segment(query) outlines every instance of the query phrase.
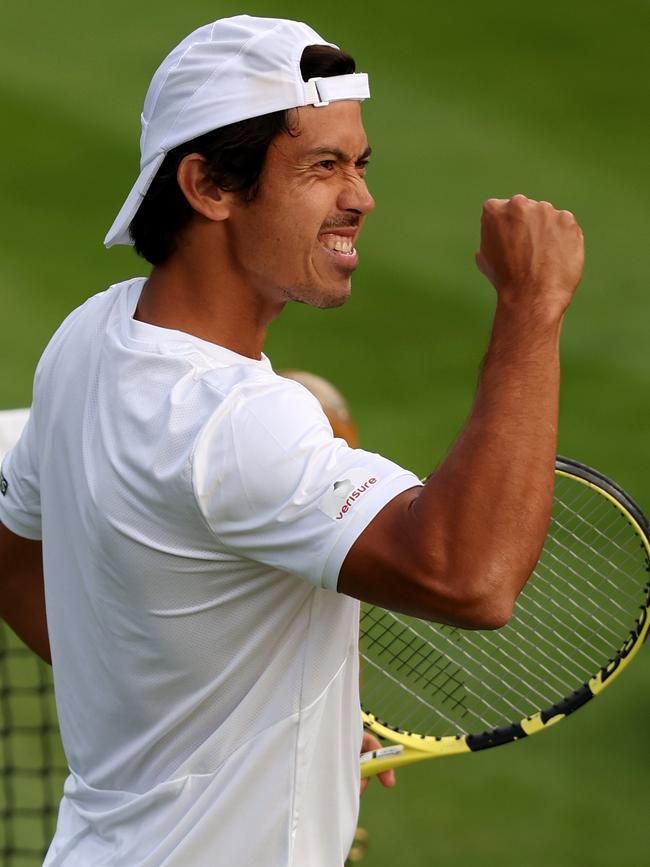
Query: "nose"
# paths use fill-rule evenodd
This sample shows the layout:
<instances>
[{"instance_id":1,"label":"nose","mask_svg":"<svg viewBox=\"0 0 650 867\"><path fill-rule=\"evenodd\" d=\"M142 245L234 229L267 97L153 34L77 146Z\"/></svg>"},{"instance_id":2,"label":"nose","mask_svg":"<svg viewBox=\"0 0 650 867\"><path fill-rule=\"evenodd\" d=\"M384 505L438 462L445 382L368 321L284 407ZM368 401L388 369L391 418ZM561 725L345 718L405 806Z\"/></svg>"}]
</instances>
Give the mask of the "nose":
<instances>
[{"instance_id":1,"label":"nose","mask_svg":"<svg viewBox=\"0 0 650 867\"><path fill-rule=\"evenodd\" d=\"M375 201L369 191L364 177L355 172L346 177L345 182L342 187L337 203L340 210L345 211L354 212L364 216L372 211L375 206Z\"/></svg>"}]
</instances>

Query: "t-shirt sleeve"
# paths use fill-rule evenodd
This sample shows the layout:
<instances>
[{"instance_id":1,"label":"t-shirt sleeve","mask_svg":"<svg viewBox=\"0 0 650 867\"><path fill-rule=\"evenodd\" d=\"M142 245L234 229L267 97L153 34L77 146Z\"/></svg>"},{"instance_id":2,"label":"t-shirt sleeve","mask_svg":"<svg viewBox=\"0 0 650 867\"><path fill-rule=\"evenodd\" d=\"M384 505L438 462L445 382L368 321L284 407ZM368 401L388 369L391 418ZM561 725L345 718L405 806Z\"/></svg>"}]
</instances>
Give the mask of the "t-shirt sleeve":
<instances>
[{"instance_id":1,"label":"t-shirt sleeve","mask_svg":"<svg viewBox=\"0 0 650 867\"><path fill-rule=\"evenodd\" d=\"M193 453L192 476L195 497L203 517L222 545L238 555L304 578L319 586L335 590L340 568L352 544L381 509L398 494L421 483L415 475L380 455L348 447L344 440L336 438L317 400L302 385L278 377L278 382L261 388L244 384L231 393L201 431Z\"/></svg>"},{"instance_id":2,"label":"t-shirt sleeve","mask_svg":"<svg viewBox=\"0 0 650 867\"><path fill-rule=\"evenodd\" d=\"M17 442L2 460L0 479L0 521L13 532L25 538L36 540L41 539L41 510L38 457L34 416L30 414ZM16 420L11 418L12 425Z\"/></svg>"}]
</instances>

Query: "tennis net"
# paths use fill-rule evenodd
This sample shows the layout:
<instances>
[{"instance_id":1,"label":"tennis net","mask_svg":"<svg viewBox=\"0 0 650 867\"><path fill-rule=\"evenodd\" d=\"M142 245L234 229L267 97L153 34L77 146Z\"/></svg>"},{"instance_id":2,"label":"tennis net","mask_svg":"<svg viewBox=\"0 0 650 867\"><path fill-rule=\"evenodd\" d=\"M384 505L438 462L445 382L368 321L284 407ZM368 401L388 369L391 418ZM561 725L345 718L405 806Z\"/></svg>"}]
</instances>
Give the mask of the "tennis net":
<instances>
[{"instance_id":1,"label":"tennis net","mask_svg":"<svg viewBox=\"0 0 650 867\"><path fill-rule=\"evenodd\" d=\"M0 730L2 737L0 752L0 863L4 867L40 867L54 832L58 807L67 770L60 740L53 694L51 669L22 644L4 622L0 621Z\"/></svg>"}]
</instances>

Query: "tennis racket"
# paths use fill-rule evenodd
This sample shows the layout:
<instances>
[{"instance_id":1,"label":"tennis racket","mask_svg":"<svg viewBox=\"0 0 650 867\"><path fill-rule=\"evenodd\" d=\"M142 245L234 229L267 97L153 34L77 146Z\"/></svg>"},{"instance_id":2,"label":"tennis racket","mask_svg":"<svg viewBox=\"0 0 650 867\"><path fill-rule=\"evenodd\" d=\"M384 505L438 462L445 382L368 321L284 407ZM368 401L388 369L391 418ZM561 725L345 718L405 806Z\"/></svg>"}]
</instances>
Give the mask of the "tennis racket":
<instances>
[{"instance_id":1,"label":"tennis racket","mask_svg":"<svg viewBox=\"0 0 650 867\"><path fill-rule=\"evenodd\" d=\"M518 599L510 623L496 631L471 631L440 625L362 604L360 649L362 658L361 699L364 726L391 744L361 756L361 776L437 757L473 752L509 743L544 730L576 711L601 692L626 668L648 635L650 595L650 530L643 512L619 486L605 476L573 460L558 458L551 525L539 562Z\"/></svg>"}]
</instances>

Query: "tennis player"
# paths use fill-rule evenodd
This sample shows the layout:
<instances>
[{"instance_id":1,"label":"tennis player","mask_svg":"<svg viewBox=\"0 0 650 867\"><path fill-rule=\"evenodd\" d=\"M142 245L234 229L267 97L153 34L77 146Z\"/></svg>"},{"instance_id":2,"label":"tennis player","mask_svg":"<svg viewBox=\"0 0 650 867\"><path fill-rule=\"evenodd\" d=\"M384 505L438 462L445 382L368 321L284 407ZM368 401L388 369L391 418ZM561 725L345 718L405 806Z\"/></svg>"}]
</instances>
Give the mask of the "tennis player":
<instances>
[{"instance_id":1,"label":"tennis player","mask_svg":"<svg viewBox=\"0 0 650 867\"><path fill-rule=\"evenodd\" d=\"M358 599L466 627L496 628L506 621L544 542L552 495L558 404L560 327L583 267L582 235L571 214L521 196L485 203L478 265L498 290L493 329L472 414L449 454L423 486L409 470L336 439L316 399L302 385L276 375L262 350L268 326L290 300L324 308L343 304L349 296L360 230L374 206L365 178L370 151L360 114L370 86L351 58L300 22L237 16L197 29L173 50L153 76L142 113L141 172L106 238L106 245L130 244L154 266L148 278L130 279L92 297L66 319L49 344L36 371L32 411L24 432L3 463L0 490L1 613L29 644L52 661L62 736L70 769L46 867L331 867L342 864L354 833L359 794Z\"/></svg>"}]
</instances>

